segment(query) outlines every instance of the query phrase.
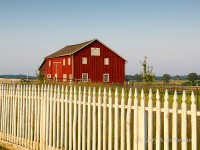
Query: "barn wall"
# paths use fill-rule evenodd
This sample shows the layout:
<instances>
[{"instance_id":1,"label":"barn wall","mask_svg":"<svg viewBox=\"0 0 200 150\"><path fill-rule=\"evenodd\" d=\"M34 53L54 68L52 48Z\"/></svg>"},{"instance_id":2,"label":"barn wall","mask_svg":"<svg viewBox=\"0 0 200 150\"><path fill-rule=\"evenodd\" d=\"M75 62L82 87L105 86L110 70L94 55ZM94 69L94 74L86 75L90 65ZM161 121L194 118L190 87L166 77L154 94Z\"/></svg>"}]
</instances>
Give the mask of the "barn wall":
<instances>
[{"instance_id":1,"label":"barn wall","mask_svg":"<svg viewBox=\"0 0 200 150\"><path fill-rule=\"evenodd\" d=\"M115 53L105 46L99 42L97 41L95 41L81 50L75 53L74 56L74 77L77 79L81 79L82 77L82 73L88 73L89 79L94 82L102 82L103 80L103 74L105 73L109 73L109 81L112 82L116 82L120 83L124 82L125 68L125 60L120 57ZM100 56L91 56L91 47L95 47L100 48ZM87 57L87 64L82 64L82 57ZM109 58L109 65L104 65L104 58Z\"/></svg>"},{"instance_id":2,"label":"barn wall","mask_svg":"<svg viewBox=\"0 0 200 150\"><path fill-rule=\"evenodd\" d=\"M71 56L63 56L65 57L52 58L48 58L45 63L46 72L46 76L47 74L51 74L51 78L55 78L55 74L57 73L57 77L58 79L62 79L63 78L63 74L66 74L67 75L67 79L69 79L69 75L72 74L72 59ZM68 58L70 58L71 60L70 65L68 65ZM63 63L63 59L65 59L65 66ZM49 61L51 61L51 66L49 66Z\"/></svg>"}]
</instances>

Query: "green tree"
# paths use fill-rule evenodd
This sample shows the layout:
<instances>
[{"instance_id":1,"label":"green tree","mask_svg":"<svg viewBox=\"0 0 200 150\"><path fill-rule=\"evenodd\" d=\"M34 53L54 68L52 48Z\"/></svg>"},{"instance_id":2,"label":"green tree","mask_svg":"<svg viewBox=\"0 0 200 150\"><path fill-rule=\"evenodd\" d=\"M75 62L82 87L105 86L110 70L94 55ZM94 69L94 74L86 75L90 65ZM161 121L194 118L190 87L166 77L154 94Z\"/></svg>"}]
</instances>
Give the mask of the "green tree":
<instances>
[{"instance_id":1,"label":"green tree","mask_svg":"<svg viewBox=\"0 0 200 150\"><path fill-rule=\"evenodd\" d=\"M148 65L147 62L147 57L145 56L143 61L140 61L140 62L143 67L143 72L141 73L143 78L144 79L142 80L148 84L150 84L155 80L155 76L153 72L153 67Z\"/></svg>"},{"instance_id":2,"label":"green tree","mask_svg":"<svg viewBox=\"0 0 200 150\"><path fill-rule=\"evenodd\" d=\"M142 82L143 81L143 77L142 74L135 74L133 77L135 81Z\"/></svg>"},{"instance_id":3,"label":"green tree","mask_svg":"<svg viewBox=\"0 0 200 150\"><path fill-rule=\"evenodd\" d=\"M166 73L167 74L163 74L162 79L166 85L167 84L170 82L171 78L171 76L170 75Z\"/></svg>"},{"instance_id":4,"label":"green tree","mask_svg":"<svg viewBox=\"0 0 200 150\"><path fill-rule=\"evenodd\" d=\"M195 85L195 81L198 80L198 75L195 73L190 73L187 75L187 79L192 83L190 84Z\"/></svg>"},{"instance_id":5,"label":"green tree","mask_svg":"<svg viewBox=\"0 0 200 150\"><path fill-rule=\"evenodd\" d=\"M45 77L43 73L42 74L42 70L38 70L37 72L36 70L36 76L39 82L42 83L45 81Z\"/></svg>"}]
</instances>

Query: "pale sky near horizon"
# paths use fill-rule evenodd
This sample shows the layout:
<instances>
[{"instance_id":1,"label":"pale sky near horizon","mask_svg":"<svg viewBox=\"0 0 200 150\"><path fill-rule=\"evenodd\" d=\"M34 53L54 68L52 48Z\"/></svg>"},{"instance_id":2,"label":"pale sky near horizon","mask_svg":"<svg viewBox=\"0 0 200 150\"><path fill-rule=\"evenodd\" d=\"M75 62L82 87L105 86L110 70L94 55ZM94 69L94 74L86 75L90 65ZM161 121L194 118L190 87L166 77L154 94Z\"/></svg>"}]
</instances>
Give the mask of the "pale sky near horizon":
<instances>
[{"instance_id":1,"label":"pale sky near horizon","mask_svg":"<svg viewBox=\"0 0 200 150\"><path fill-rule=\"evenodd\" d=\"M121 55L129 62L126 65L126 74L133 75L142 71L142 67L139 60L143 60L144 56L148 57L148 63L154 67L153 71L157 75L161 75L165 73L172 75L186 75L192 72L200 73L200 1L173 0L164 1L152 0L148 1L146 0L140 1L136 0L130 1L86 1L71 1L57 0L40 1L36 0L32 1L22 0L17 1L7 0L0 0L0 50L1 54L0 61L0 74L18 74L35 75L35 72L42 62L44 57L56 51L65 46L82 42L97 38Z\"/></svg>"}]
</instances>

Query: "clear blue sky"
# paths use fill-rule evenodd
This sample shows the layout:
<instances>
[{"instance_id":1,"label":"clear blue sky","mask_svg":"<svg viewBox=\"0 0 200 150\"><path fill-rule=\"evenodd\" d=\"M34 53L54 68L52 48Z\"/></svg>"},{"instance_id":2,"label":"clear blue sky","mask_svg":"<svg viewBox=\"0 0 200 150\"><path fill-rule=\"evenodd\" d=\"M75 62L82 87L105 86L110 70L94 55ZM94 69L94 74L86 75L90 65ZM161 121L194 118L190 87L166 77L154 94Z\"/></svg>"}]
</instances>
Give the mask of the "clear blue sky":
<instances>
[{"instance_id":1,"label":"clear blue sky","mask_svg":"<svg viewBox=\"0 0 200 150\"><path fill-rule=\"evenodd\" d=\"M142 69L140 62L146 55L148 58L148 63L154 67L154 73L158 76L168 72L171 75L186 75L191 72L195 72L200 75L200 1L178 0L174 1L170 0L164 1L148 0L122 1L118 2L112 1L78 1L50 0L46 1L32 0L20 0L16 1L10 0L1 0L0 3L0 64L0 74L24 74L35 75L35 72L42 62L44 57L67 45L86 41L97 38L116 51L129 61L126 67L126 74L132 74L140 73Z\"/></svg>"}]
</instances>

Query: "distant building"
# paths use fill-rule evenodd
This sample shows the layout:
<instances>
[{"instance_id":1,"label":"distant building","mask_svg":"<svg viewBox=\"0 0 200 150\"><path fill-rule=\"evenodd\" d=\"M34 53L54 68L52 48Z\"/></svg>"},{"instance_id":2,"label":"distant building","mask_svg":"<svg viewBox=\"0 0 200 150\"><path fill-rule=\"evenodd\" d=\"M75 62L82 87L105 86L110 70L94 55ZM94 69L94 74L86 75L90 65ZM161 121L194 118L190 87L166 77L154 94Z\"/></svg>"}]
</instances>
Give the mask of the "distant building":
<instances>
[{"instance_id":1,"label":"distant building","mask_svg":"<svg viewBox=\"0 0 200 150\"><path fill-rule=\"evenodd\" d=\"M69 45L46 57L39 69L40 69L47 79L54 79L66 81L69 80L73 80L87 82L87 81L96 82L123 83L125 79L125 66L126 60L118 54L103 43L97 39L94 39L89 41L73 45Z\"/></svg>"}]
</instances>

